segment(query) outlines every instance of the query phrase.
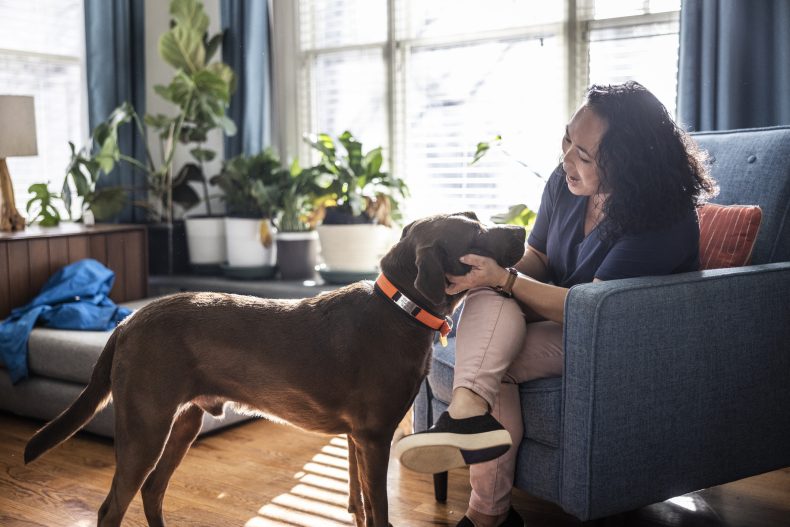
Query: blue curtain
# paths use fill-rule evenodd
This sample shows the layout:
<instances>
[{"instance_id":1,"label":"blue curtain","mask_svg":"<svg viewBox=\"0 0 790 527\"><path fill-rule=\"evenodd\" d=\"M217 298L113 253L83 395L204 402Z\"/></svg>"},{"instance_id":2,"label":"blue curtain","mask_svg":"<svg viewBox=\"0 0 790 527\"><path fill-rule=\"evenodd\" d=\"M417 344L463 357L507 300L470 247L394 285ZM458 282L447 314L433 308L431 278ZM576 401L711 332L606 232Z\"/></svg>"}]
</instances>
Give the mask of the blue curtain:
<instances>
[{"instance_id":1,"label":"blue curtain","mask_svg":"<svg viewBox=\"0 0 790 527\"><path fill-rule=\"evenodd\" d=\"M683 0L680 23L680 56L678 90L678 120L691 130L717 130L790 124L790 0Z\"/></svg>"},{"instance_id":2,"label":"blue curtain","mask_svg":"<svg viewBox=\"0 0 790 527\"><path fill-rule=\"evenodd\" d=\"M222 50L223 60L234 70L236 77L236 90L232 97L228 115L234 121L238 130L235 136L225 138L224 151L226 160L241 153L249 155L256 154L271 143L271 132L270 71L271 65L268 2L259 0L222 0L221 5L221 20L224 33Z\"/></svg>"},{"instance_id":3,"label":"blue curtain","mask_svg":"<svg viewBox=\"0 0 790 527\"><path fill-rule=\"evenodd\" d=\"M91 130L107 118L112 111L125 101L130 102L141 117L145 111L145 55L144 28L144 0L84 0L89 120ZM123 222L141 222L145 220L145 211L131 205L133 201L144 200L146 195L146 176L129 165L119 165L106 177L99 180L98 187L123 185L129 192L129 200L117 220ZM132 123L121 128L119 135L119 144L121 152L132 156L145 164L145 149L143 141Z\"/></svg>"}]
</instances>

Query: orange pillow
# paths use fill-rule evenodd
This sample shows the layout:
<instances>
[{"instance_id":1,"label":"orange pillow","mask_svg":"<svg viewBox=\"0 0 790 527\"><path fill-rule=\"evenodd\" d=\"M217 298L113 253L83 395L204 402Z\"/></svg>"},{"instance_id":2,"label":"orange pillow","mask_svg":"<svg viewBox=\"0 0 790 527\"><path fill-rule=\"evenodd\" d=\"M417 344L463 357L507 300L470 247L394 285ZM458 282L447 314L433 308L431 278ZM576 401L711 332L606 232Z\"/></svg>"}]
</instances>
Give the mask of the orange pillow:
<instances>
[{"instance_id":1,"label":"orange pillow","mask_svg":"<svg viewBox=\"0 0 790 527\"><path fill-rule=\"evenodd\" d=\"M750 262L752 252L762 218L762 212L759 206L723 205L708 203L698 209L700 232L700 269L711 269L744 266Z\"/></svg>"}]
</instances>

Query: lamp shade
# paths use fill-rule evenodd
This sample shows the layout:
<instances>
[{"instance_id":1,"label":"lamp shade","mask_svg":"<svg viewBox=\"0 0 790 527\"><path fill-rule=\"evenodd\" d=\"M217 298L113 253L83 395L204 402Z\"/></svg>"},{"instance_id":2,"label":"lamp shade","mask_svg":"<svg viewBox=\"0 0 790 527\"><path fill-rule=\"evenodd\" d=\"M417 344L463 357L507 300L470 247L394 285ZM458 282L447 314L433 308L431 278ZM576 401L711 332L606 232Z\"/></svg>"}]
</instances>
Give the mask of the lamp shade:
<instances>
[{"instance_id":1,"label":"lamp shade","mask_svg":"<svg viewBox=\"0 0 790 527\"><path fill-rule=\"evenodd\" d=\"M0 95L0 158L19 156L37 156L37 147L34 105L34 98L30 96Z\"/></svg>"}]
</instances>

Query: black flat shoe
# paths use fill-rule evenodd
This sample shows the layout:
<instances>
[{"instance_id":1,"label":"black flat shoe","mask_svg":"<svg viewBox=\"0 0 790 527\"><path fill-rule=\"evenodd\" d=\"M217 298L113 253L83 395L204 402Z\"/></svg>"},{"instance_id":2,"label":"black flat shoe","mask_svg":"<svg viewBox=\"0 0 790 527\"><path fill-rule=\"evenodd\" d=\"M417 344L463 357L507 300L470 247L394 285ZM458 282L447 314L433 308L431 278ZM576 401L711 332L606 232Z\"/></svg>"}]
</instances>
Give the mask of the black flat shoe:
<instances>
[{"instance_id":1,"label":"black flat shoe","mask_svg":"<svg viewBox=\"0 0 790 527\"><path fill-rule=\"evenodd\" d=\"M433 427L426 431L404 437L396 444L395 455L403 465L412 470L424 473L438 473L472 464L489 461L502 455L511 447L512 441L509 432L494 418L489 414L461 419L453 419L445 411Z\"/></svg>"},{"instance_id":2,"label":"black flat shoe","mask_svg":"<svg viewBox=\"0 0 790 527\"><path fill-rule=\"evenodd\" d=\"M524 527L525 523L524 521L511 505L506 518L498 527ZM465 515L455 527L474 527L474 523Z\"/></svg>"}]
</instances>

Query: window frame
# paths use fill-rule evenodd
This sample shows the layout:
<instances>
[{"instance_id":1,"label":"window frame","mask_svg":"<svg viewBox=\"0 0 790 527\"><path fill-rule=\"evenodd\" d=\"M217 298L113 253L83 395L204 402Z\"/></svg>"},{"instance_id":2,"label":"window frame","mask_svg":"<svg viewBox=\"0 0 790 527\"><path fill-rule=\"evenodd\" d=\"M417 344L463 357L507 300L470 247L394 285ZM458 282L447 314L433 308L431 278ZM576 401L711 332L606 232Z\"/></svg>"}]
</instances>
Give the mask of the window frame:
<instances>
[{"instance_id":1,"label":"window frame","mask_svg":"<svg viewBox=\"0 0 790 527\"><path fill-rule=\"evenodd\" d=\"M303 134L313 132L314 107L313 84L310 68L315 58L323 54L360 50L380 50L386 63L385 97L387 142L384 146L388 169L399 175L402 168L407 114L406 87L411 49L429 46L438 47L516 39L530 39L549 34L563 39L565 46L565 86L564 103L567 119L574 113L589 84L589 67L590 37L593 31L605 29L661 23L679 23L679 11L665 11L599 19L594 18L594 0L564 0L565 18L555 23L548 23L502 29L424 38L397 37L399 29L396 25L399 0L387 0L387 38L382 41L335 46L302 48L300 11L301 1L283 0L270 0L273 4L274 13L286 11L291 24L274 24L275 41L278 33L293 31L292 45L273 50L275 54L286 53L296 65L294 74L274 75L275 84L296 86L296 97L290 91L291 101L276 101L274 105L283 109L276 117L275 129L289 130L290 134L279 134L278 147L283 158L297 157L304 160L311 160L315 154L301 139ZM275 88L275 93L287 94L285 87ZM644 8L649 10L649 2L645 1Z\"/></svg>"}]
</instances>

